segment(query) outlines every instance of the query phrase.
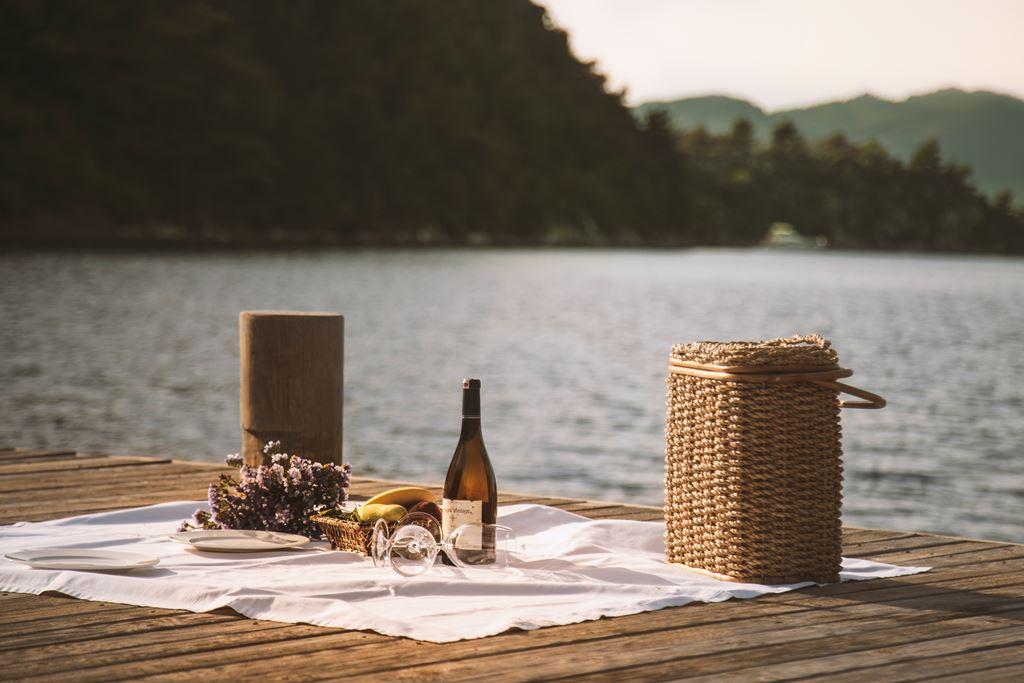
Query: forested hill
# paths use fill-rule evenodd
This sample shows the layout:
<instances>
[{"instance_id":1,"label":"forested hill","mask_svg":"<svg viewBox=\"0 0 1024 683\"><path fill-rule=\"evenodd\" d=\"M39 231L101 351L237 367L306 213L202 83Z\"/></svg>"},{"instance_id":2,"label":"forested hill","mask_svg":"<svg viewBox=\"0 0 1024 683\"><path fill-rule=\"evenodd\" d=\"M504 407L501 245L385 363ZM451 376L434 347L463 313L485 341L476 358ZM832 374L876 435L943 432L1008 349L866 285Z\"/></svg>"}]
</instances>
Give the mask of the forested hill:
<instances>
[{"instance_id":1,"label":"forested hill","mask_svg":"<svg viewBox=\"0 0 1024 683\"><path fill-rule=\"evenodd\" d=\"M570 55L565 33L550 26L543 9L525 0L448 0L444 2L352 0L176 0L172 2L0 1L0 237L28 240L312 241L373 244L578 241L652 243L683 242L679 168L666 130L645 131L593 70Z\"/></svg>"},{"instance_id":2,"label":"forested hill","mask_svg":"<svg viewBox=\"0 0 1024 683\"><path fill-rule=\"evenodd\" d=\"M636 108L641 117L651 110L665 111L676 129L683 130L703 126L711 133L726 133L737 119L745 118L753 124L756 138L767 141L774 127L787 120L792 121L803 135L813 140L821 140L840 132L851 140L863 143L874 138L900 159L909 160L920 145L931 137L937 140L948 159L972 167L974 180L980 188L993 195L1003 189L1011 189L1019 200L1024 199L1024 101L1010 96L987 92L967 92L956 89L948 89L895 101L864 95L853 99L769 113L747 101L723 96L692 97L669 102L651 102Z\"/></svg>"},{"instance_id":3,"label":"forested hill","mask_svg":"<svg viewBox=\"0 0 1024 683\"><path fill-rule=\"evenodd\" d=\"M787 222L838 247L1024 253L1024 218L1005 195L994 201L981 195L969 180L968 169L945 161L938 146L926 143L906 163L882 148L838 138L811 144L790 126L775 127L770 142L757 142L746 125L715 135L702 130L677 135L662 114L637 119L594 69L571 55L566 34L551 24L542 8L526 0L265 0L0 0L0 243L87 243L427 245L756 245L772 222Z\"/></svg>"}]
</instances>

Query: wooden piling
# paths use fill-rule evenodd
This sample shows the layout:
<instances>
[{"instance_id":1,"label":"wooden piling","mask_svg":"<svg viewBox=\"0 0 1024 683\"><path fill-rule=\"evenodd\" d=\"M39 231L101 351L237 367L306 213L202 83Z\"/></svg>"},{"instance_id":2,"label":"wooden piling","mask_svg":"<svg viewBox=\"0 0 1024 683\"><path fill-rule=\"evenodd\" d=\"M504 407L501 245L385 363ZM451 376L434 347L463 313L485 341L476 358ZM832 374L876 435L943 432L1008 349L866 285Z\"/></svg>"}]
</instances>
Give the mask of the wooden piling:
<instances>
[{"instance_id":1,"label":"wooden piling","mask_svg":"<svg viewBox=\"0 0 1024 683\"><path fill-rule=\"evenodd\" d=\"M258 465L266 461L262 448L270 440L281 440L281 452L294 453L320 462L341 463L342 454L343 366L343 315L335 313L283 311L243 311L239 320L240 342L242 455L247 464Z\"/></svg>"}]
</instances>

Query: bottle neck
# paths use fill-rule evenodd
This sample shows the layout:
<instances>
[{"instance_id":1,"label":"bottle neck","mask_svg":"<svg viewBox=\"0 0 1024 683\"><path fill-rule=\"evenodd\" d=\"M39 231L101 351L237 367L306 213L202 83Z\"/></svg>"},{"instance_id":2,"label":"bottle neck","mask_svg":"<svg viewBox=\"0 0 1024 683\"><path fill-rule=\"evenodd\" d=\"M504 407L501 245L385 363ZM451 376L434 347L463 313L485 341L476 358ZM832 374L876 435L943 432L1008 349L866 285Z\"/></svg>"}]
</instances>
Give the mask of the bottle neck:
<instances>
[{"instance_id":1,"label":"bottle neck","mask_svg":"<svg viewBox=\"0 0 1024 683\"><path fill-rule=\"evenodd\" d=\"M460 441L467 441L479 436L481 433L481 421L479 417L472 418L464 416L462 422Z\"/></svg>"},{"instance_id":2,"label":"bottle neck","mask_svg":"<svg viewBox=\"0 0 1024 683\"><path fill-rule=\"evenodd\" d=\"M462 414L464 419L469 418L480 419L480 390L479 386L469 386L464 388L462 404Z\"/></svg>"},{"instance_id":3,"label":"bottle neck","mask_svg":"<svg viewBox=\"0 0 1024 683\"><path fill-rule=\"evenodd\" d=\"M475 382L469 385L464 387L462 406L462 429L461 438L464 439L472 438L480 433L481 422L480 401L480 391L479 384Z\"/></svg>"}]
</instances>

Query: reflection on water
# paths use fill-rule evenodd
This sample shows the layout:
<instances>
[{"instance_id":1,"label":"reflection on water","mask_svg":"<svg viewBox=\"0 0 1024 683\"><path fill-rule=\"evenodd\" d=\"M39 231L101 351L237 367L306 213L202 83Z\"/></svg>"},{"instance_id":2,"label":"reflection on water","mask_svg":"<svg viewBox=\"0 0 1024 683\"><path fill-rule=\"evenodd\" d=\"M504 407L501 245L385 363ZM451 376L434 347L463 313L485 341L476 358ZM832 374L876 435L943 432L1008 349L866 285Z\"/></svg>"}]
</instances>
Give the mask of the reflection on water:
<instances>
[{"instance_id":1,"label":"reflection on water","mask_svg":"<svg viewBox=\"0 0 1024 683\"><path fill-rule=\"evenodd\" d=\"M228 254L11 254L0 256L0 443L125 453L159 453L211 461L239 448L237 314L244 309L338 310L346 315L345 454L357 473L439 482L458 437L461 378L472 375L483 378L484 432L502 489L657 504L661 499L666 360L672 343L701 339L750 339L816 331L833 340L844 364L857 370L851 382L886 396L890 406L883 410L845 413L846 523L1024 541L1024 261L1017 259L733 251L552 251L309 252Z\"/></svg>"}]
</instances>

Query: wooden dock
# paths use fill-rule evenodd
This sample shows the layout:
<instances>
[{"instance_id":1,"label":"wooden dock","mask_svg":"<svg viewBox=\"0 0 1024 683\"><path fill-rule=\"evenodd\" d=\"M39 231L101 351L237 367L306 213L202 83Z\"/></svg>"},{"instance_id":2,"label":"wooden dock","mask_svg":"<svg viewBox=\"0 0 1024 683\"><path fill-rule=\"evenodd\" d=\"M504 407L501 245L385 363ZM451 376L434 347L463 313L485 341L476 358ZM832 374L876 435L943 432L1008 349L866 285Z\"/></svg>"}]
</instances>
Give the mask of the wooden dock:
<instances>
[{"instance_id":1,"label":"wooden dock","mask_svg":"<svg viewBox=\"0 0 1024 683\"><path fill-rule=\"evenodd\" d=\"M896 563L934 566L934 571L917 575L812 588L750 600L690 605L628 616L439 645L357 631L251 620L228 610L200 614L79 600L58 595L0 594L0 679L65 681L270 679L279 680L361 679L626 680L706 679L711 680L767 680L820 677L836 680L1024 680L1024 545L985 542L926 534L849 528L844 531L845 555ZM205 498L206 485L225 467L166 459L0 449L0 525L178 500ZM506 494L503 502L539 502L596 518L661 519L657 508ZM358 500L394 483L356 477L350 493Z\"/></svg>"}]
</instances>

